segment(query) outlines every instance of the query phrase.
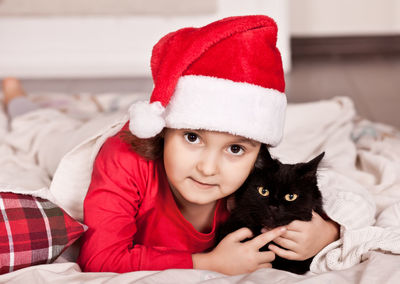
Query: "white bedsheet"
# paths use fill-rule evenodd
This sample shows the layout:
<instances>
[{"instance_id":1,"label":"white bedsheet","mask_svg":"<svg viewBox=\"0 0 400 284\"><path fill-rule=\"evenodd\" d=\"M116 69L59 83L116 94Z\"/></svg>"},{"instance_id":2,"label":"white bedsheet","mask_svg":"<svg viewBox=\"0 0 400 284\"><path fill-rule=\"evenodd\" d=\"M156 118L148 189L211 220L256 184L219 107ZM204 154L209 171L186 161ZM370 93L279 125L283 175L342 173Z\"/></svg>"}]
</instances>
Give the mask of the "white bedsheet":
<instances>
[{"instance_id":1,"label":"white bedsheet","mask_svg":"<svg viewBox=\"0 0 400 284\"><path fill-rule=\"evenodd\" d=\"M174 269L162 271L143 271L120 274L112 273L82 273L76 263L58 263L27 268L0 276L0 283L27 283L31 284L52 283L117 283L121 284L128 283L183 283L187 284L194 283L279 283L283 284L288 283L307 283L311 284L332 283L358 283L362 284L383 283L391 283L395 284L399 283L400 275L400 257L398 256L376 252L371 252L368 256L368 260L356 265L349 269L338 271L332 271L320 274L308 274L301 276L286 272L273 269L261 269L249 274L233 276L229 276L210 271L194 270L178 270Z\"/></svg>"},{"instance_id":2,"label":"white bedsheet","mask_svg":"<svg viewBox=\"0 0 400 284\"><path fill-rule=\"evenodd\" d=\"M310 273L304 276L300 276L272 269L263 269L250 274L230 277L213 272L194 270L168 270L160 272L135 272L123 274L103 273L82 273L75 263L58 263L27 268L0 277L0 283L54 283L80 283L84 281L90 283L114 282L119 283L147 282L156 283L197 283L202 282L217 283L262 283L267 281L271 283L326 283L396 283L400 281L400 257L395 254L400 253L400 132L389 126L370 122L356 116L353 104L349 98L334 98L330 100L303 104L289 105L288 109L284 139L280 146L272 150L272 154L278 157L284 162L296 162L305 161L326 150L323 166L334 170L364 189L374 204L374 208L366 218L365 224L356 230L342 231L342 238L327 248L328 253L320 254L329 261L321 261L325 266L312 268L318 274ZM10 140L4 113L0 112L0 184L18 186L19 191L46 188L36 194L49 194L46 190L51 181L48 172L37 164L36 158L22 149L27 149L29 142L22 138ZM37 96L33 98L42 104L57 107L78 120L85 120L99 113L125 108L140 96L108 94L96 96L87 95L77 96ZM357 246L345 247L347 237L358 241ZM362 230L368 230L369 234L364 234ZM332 267L326 267L327 263L332 263Z\"/></svg>"}]
</instances>

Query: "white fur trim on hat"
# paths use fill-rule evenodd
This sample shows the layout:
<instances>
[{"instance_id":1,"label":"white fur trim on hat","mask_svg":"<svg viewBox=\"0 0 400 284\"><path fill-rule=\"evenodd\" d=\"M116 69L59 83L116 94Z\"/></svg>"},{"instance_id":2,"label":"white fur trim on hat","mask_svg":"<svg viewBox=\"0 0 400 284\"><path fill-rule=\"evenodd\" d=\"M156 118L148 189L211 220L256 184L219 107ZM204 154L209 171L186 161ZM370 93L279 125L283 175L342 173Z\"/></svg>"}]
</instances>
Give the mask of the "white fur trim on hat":
<instances>
[{"instance_id":1,"label":"white fur trim on hat","mask_svg":"<svg viewBox=\"0 0 400 284\"><path fill-rule=\"evenodd\" d=\"M147 138L152 137L158 134L165 127L165 123L163 115L165 109L160 102L156 102L150 103L146 101L138 101L131 105L129 109L130 120L129 124L129 128L132 134L140 138Z\"/></svg>"},{"instance_id":2,"label":"white fur trim on hat","mask_svg":"<svg viewBox=\"0 0 400 284\"><path fill-rule=\"evenodd\" d=\"M176 87L175 92L165 110L165 119L166 127L179 129L183 128L194 129L201 129L224 132L242 136L273 146L277 146L282 138L284 125L286 106L287 102L285 94L273 89L265 88L255 85L243 82L235 82L230 80L213 77L190 75L180 78Z\"/></svg>"}]
</instances>

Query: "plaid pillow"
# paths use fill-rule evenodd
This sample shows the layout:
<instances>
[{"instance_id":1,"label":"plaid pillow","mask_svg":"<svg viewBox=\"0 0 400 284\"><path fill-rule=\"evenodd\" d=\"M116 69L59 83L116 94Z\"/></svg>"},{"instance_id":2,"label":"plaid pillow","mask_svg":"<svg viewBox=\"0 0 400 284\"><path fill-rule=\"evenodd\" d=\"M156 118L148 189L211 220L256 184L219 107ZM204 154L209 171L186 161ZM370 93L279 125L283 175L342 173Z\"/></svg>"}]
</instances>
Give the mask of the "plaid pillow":
<instances>
[{"instance_id":1,"label":"plaid pillow","mask_svg":"<svg viewBox=\"0 0 400 284\"><path fill-rule=\"evenodd\" d=\"M0 192L0 274L14 271L26 267L34 265L49 263L53 261L69 246L82 235L85 229L83 225L76 221L59 207L50 201L40 198L27 195L5 192Z\"/></svg>"}]
</instances>

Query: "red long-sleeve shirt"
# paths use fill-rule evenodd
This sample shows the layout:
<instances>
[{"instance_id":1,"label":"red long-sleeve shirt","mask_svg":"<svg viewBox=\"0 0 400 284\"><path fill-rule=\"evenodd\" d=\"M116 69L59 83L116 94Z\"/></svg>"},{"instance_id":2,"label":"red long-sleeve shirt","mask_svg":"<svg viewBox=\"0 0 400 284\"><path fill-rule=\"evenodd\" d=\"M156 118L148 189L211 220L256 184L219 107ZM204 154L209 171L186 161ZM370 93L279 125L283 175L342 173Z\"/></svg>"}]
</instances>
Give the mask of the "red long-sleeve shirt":
<instances>
[{"instance_id":1,"label":"red long-sleeve shirt","mask_svg":"<svg viewBox=\"0 0 400 284\"><path fill-rule=\"evenodd\" d=\"M205 251L212 246L217 225L228 217L225 203L221 199L217 204L211 233L199 233L181 214L176 204L168 183L162 160L147 161L132 150L117 134L106 141L99 152L95 160L90 187L84 202L84 222L89 228L85 234L78 262L84 271L100 271L127 272L141 270L159 270L173 268L193 268L191 254Z\"/></svg>"}]
</instances>

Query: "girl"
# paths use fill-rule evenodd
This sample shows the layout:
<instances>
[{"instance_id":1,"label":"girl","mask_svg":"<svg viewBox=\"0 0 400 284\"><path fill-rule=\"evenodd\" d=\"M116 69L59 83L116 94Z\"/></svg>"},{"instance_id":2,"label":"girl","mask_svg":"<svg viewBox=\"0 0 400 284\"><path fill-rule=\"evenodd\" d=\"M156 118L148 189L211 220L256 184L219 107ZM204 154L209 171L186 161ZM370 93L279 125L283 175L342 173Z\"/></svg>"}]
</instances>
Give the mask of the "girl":
<instances>
[{"instance_id":1,"label":"girl","mask_svg":"<svg viewBox=\"0 0 400 284\"><path fill-rule=\"evenodd\" d=\"M227 274L238 274L269 267L275 255L294 260L303 260L315 255L324 247L338 238L338 226L332 221L326 221L315 213L311 222L296 221L286 226L266 232L249 241L240 242L252 236L250 230L243 228L229 235L211 251L216 228L229 214L226 198L241 186L253 168L261 147L276 146L281 141L286 104L283 73L280 55L276 47L277 26L273 20L265 16L228 17L201 28L187 28L168 34L154 46L151 64L154 86L150 102L140 102L133 104L129 110L130 118L120 131L105 141L95 159L89 188L84 203L84 222L89 228L85 234L78 262L84 271L104 271L125 272L139 270L156 270L172 268L191 268L212 270ZM272 240L283 248L271 245L269 252L258 252L260 248Z\"/></svg>"},{"instance_id":2,"label":"girl","mask_svg":"<svg viewBox=\"0 0 400 284\"><path fill-rule=\"evenodd\" d=\"M191 268L208 269L230 274L249 272L262 267L270 267L275 254L292 259L305 259L314 255L325 246L337 238L337 227L316 215L312 222L295 222L286 228L279 228L263 234L253 240L241 243L245 239L251 237L250 231L244 228L227 237L213 251L205 252L212 246L216 227L227 217L226 198L241 186L254 166L261 145L276 146L281 138L286 104L281 56L275 45L277 29L274 21L264 15L228 18L198 29L192 28L182 29L164 36L154 48L151 64L155 87L150 102L139 102L130 107L130 122L116 135L105 142L95 161L91 183L84 204L84 219L89 228L85 236L79 261L82 268L87 271L126 271L177 268ZM272 246L270 252L258 252L259 248L272 240L287 250Z\"/></svg>"}]
</instances>

